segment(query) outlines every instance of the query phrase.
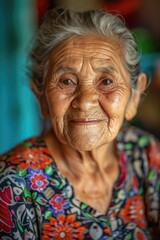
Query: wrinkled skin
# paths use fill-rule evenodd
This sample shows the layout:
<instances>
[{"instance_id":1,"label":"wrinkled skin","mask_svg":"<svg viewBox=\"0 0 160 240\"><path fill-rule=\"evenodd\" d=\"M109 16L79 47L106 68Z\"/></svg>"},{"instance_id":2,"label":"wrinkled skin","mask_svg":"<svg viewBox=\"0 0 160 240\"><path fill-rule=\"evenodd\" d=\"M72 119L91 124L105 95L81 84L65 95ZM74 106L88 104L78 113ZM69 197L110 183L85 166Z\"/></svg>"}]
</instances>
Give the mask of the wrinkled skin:
<instances>
[{"instance_id":1,"label":"wrinkled skin","mask_svg":"<svg viewBox=\"0 0 160 240\"><path fill-rule=\"evenodd\" d=\"M124 67L124 62L122 52L122 47L116 42L106 41L98 37L92 36L82 38L84 37L75 38L66 42L53 52L47 77L46 91L45 92L48 104L50 117L51 119L53 128L59 141L71 145L73 148L84 151L94 149L106 143L110 143L117 135L130 105L131 99L131 92L130 79L128 74Z\"/></svg>"},{"instance_id":2,"label":"wrinkled skin","mask_svg":"<svg viewBox=\"0 0 160 240\"><path fill-rule=\"evenodd\" d=\"M99 211L105 213L108 208L112 193L113 186L119 174L119 170L117 160L118 157L116 151L114 141L123 123L124 119L129 120L136 114L140 96L145 87L145 80L143 76L139 77L137 91L132 91L129 75L125 67L122 44L114 39L111 40L94 35L82 37L75 37L65 41L54 50L49 61L45 89L40 101L42 112L44 117L49 117L51 120L53 131L49 133L45 139L60 170L72 183L77 198L93 207Z\"/></svg>"}]
</instances>

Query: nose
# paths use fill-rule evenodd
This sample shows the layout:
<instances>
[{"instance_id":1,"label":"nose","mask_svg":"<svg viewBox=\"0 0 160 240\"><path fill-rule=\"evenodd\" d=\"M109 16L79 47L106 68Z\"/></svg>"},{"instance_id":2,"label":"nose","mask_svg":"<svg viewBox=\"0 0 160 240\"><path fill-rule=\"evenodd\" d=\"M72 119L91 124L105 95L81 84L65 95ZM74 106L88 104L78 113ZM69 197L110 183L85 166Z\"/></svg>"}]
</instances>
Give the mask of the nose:
<instances>
[{"instance_id":1,"label":"nose","mask_svg":"<svg viewBox=\"0 0 160 240\"><path fill-rule=\"evenodd\" d=\"M98 95L95 89L84 89L80 91L79 91L75 97L72 102L72 107L82 111L87 111L96 106L97 106L98 102Z\"/></svg>"}]
</instances>

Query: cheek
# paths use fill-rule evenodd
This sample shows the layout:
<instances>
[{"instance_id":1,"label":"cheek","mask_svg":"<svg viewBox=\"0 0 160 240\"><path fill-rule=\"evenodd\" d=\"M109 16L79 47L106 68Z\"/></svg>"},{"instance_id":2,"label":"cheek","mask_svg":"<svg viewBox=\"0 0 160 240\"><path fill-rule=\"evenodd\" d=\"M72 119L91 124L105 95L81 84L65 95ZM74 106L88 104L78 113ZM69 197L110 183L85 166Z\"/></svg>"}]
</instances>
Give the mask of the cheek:
<instances>
[{"instance_id":1,"label":"cheek","mask_svg":"<svg viewBox=\"0 0 160 240\"><path fill-rule=\"evenodd\" d=\"M72 101L68 98L62 96L64 95L60 94L49 94L47 98L49 108L51 123L52 121L52 126L56 134L58 134L58 136L62 134L64 130L64 125L65 127L68 112L70 108L71 102Z\"/></svg>"},{"instance_id":2,"label":"cheek","mask_svg":"<svg viewBox=\"0 0 160 240\"><path fill-rule=\"evenodd\" d=\"M106 96L105 95L101 96L100 101L101 106L102 106L104 111L107 113L111 113L115 111L116 110L117 110L120 100L119 97L112 94L110 94Z\"/></svg>"},{"instance_id":3,"label":"cheek","mask_svg":"<svg viewBox=\"0 0 160 240\"><path fill-rule=\"evenodd\" d=\"M66 102L62 95L54 93L55 94L48 94L47 97L48 107L49 105L50 116L51 118L56 117L60 117L64 115L67 109L67 100Z\"/></svg>"},{"instance_id":4,"label":"cheek","mask_svg":"<svg viewBox=\"0 0 160 240\"><path fill-rule=\"evenodd\" d=\"M50 98L48 102L49 108L50 118L52 125L52 127L54 131L58 138L59 137L62 135L63 131L65 110L65 108L63 104L60 104L62 103L58 101L57 102L55 98Z\"/></svg>"},{"instance_id":5,"label":"cheek","mask_svg":"<svg viewBox=\"0 0 160 240\"><path fill-rule=\"evenodd\" d=\"M116 116L121 115L123 115L127 104L128 95L124 96L124 94L120 94L112 93L106 96L102 95L100 99L100 103L104 111L108 116L113 117L116 115Z\"/></svg>"}]
</instances>

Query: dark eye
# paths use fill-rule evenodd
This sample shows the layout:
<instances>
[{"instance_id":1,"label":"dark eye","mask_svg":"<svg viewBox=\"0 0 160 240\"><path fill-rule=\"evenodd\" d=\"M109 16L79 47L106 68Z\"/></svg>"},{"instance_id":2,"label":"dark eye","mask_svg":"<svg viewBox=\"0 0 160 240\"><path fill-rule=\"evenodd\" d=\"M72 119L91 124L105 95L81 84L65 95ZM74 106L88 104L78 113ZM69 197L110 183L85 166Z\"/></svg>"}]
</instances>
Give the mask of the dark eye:
<instances>
[{"instance_id":1,"label":"dark eye","mask_svg":"<svg viewBox=\"0 0 160 240\"><path fill-rule=\"evenodd\" d=\"M64 77L61 79L60 78L59 85L60 89L63 90L64 93L66 94L70 94L74 93L77 87L77 82L76 78L71 77L73 78L67 77L66 76Z\"/></svg>"},{"instance_id":2,"label":"dark eye","mask_svg":"<svg viewBox=\"0 0 160 240\"><path fill-rule=\"evenodd\" d=\"M110 79L106 79L108 78L104 79L101 81L101 84L105 85L109 85L113 83L114 82Z\"/></svg>"},{"instance_id":3,"label":"dark eye","mask_svg":"<svg viewBox=\"0 0 160 240\"><path fill-rule=\"evenodd\" d=\"M63 79L65 80L61 80L61 83L65 85L74 85L75 83L70 79Z\"/></svg>"},{"instance_id":4,"label":"dark eye","mask_svg":"<svg viewBox=\"0 0 160 240\"><path fill-rule=\"evenodd\" d=\"M100 80L98 84L98 89L103 92L107 92L113 90L114 87L113 80L109 78L104 78Z\"/></svg>"}]
</instances>

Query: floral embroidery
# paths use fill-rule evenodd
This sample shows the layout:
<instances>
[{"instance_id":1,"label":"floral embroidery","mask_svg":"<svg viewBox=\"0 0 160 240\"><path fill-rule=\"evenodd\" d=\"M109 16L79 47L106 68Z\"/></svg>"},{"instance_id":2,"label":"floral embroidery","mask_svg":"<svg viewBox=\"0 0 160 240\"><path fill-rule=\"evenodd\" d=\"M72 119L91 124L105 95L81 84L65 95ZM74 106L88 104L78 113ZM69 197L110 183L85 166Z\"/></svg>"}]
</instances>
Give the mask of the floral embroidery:
<instances>
[{"instance_id":1,"label":"floral embroidery","mask_svg":"<svg viewBox=\"0 0 160 240\"><path fill-rule=\"evenodd\" d=\"M138 228L137 228L134 234L134 239L141 240L146 240L146 238L143 231Z\"/></svg>"},{"instance_id":2,"label":"floral embroidery","mask_svg":"<svg viewBox=\"0 0 160 240\"><path fill-rule=\"evenodd\" d=\"M64 213L64 209L68 208L68 204L64 198L63 198L61 194L56 194L51 198L50 203L51 204L53 209L54 209L54 215L61 214L59 213Z\"/></svg>"},{"instance_id":3,"label":"floral embroidery","mask_svg":"<svg viewBox=\"0 0 160 240\"><path fill-rule=\"evenodd\" d=\"M12 221L12 216L8 208L8 207L11 203L12 199L11 192L11 188L8 186L1 189L0 190L0 209L1 207L0 212L0 231L3 231L8 233L11 232L11 228L15 227L14 226L14 223Z\"/></svg>"},{"instance_id":4,"label":"floral embroidery","mask_svg":"<svg viewBox=\"0 0 160 240\"><path fill-rule=\"evenodd\" d=\"M9 157L10 162L17 164L18 164L19 168L22 169L26 169L29 167L36 169L42 168L43 169L52 162L52 160L49 156L49 152L47 148L42 147L39 149L37 149L33 147L31 149L31 143L32 143L36 142L32 140L31 142L27 141L20 145L14 150L12 151L12 155L13 156ZM42 151L39 151L40 150Z\"/></svg>"},{"instance_id":5,"label":"floral embroidery","mask_svg":"<svg viewBox=\"0 0 160 240\"><path fill-rule=\"evenodd\" d=\"M125 205L123 209L120 212L120 217L122 217L123 218L125 222L130 222L135 223L140 227L145 228L146 226L145 218L144 207L143 201L138 194L137 196L131 197L127 200Z\"/></svg>"},{"instance_id":6,"label":"floral embroidery","mask_svg":"<svg viewBox=\"0 0 160 240\"><path fill-rule=\"evenodd\" d=\"M43 189L47 186L48 182L46 176L45 176L41 173L34 173L32 177L30 178L31 184L31 188L34 190L38 189L37 190L43 191Z\"/></svg>"},{"instance_id":7,"label":"floral embroidery","mask_svg":"<svg viewBox=\"0 0 160 240\"><path fill-rule=\"evenodd\" d=\"M56 240L64 239L68 240L75 239L79 240L84 239L84 233L86 232L86 228L82 226L81 227L81 223L76 221L76 216L72 214L73 215L67 216L63 215L59 215L57 218L53 218L53 217L49 219L50 224L43 224L43 238L41 238L45 240L54 239L58 239Z\"/></svg>"}]
</instances>

